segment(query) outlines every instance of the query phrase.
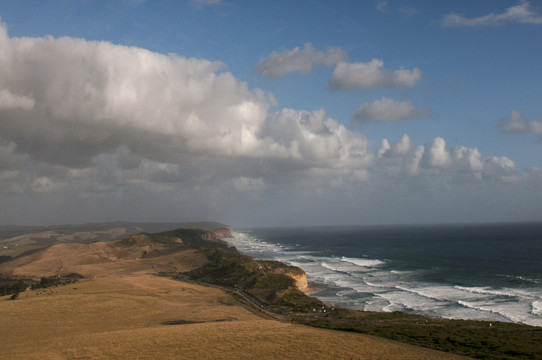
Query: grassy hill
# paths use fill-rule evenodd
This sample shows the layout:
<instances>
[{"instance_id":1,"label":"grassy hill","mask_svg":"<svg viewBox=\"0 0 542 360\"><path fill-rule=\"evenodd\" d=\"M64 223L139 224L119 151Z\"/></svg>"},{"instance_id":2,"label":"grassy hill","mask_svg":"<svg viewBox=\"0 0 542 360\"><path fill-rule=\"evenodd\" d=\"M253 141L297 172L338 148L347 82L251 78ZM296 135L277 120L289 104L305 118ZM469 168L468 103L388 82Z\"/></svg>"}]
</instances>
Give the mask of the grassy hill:
<instances>
[{"instance_id":1,"label":"grassy hill","mask_svg":"<svg viewBox=\"0 0 542 360\"><path fill-rule=\"evenodd\" d=\"M0 226L0 263L8 261L20 255L58 244L72 243L83 244L120 240L130 235L141 233L156 233L168 231L175 229L191 229L201 231L216 231L220 229L228 229L227 225L214 222L156 223L114 222L109 223L95 223L68 225L42 226Z\"/></svg>"}]
</instances>

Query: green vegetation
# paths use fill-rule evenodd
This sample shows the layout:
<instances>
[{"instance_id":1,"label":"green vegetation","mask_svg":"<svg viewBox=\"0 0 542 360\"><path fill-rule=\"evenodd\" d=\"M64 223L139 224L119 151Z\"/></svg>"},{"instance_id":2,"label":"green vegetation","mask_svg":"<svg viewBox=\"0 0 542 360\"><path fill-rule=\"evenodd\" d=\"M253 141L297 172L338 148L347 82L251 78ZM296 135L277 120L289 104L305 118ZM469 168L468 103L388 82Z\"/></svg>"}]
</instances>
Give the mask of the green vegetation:
<instances>
[{"instance_id":1,"label":"green vegetation","mask_svg":"<svg viewBox=\"0 0 542 360\"><path fill-rule=\"evenodd\" d=\"M223 249L206 249L199 250L209 261L206 265L186 273L180 274L180 278L187 277L194 280L225 286L232 287L249 294L262 303L276 309L297 312L308 312L314 307L323 305L319 300L305 295L295 286L295 281L291 276L285 275L286 272L295 273L303 273L301 269L274 261L258 261L249 256L243 255L235 251Z\"/></svg>"},{"instance_id":2,"label":"green vegetation","mask_svg":"<svg viewBox=\"0 0 542 360\"><path fill-rule=\"evenodd\" d=\"M295 322L323 328L355 332L379 336L416 345L459 354L481 359L542 359L542 328L510 323L462 320L432 319L417 315L398 312L389 313L365 312L338 308L332 314L316 319L294 318Z\"/></svg>"},{"instance_id":3,"label":"green vegetation","mask_svg":"<svg viewBox=\"0 0 542 360\"><path fill-rule=\"evenodd\" d=\"M61 277L57 276L53 277L42 277L39 281L32 279L22 279L0 278L0 296L13 295L9 300L17 300L19 292L23 292L29 289L33 290L55 286L60 286L74 283L83 277L78 274L69 274Z\"/></svg>"},{"instance_id":4,"label":"green vegetation","mask_svg":"<svg viewBox=\"0 0 542 360\"><path fill-rule=\"evenodd\" d=\"M26 290L26 289L31 285L26 282L22 280L6 279L0 279L0 296L4 296L19 293Z\"/></svg>"},{"instance_id":5,"label":"green vegetation","mask_svg":"<svg viewBox=\"0 0 542 360\"><path fill-rule=\"evenodd\" d=\"M210 231L199 229L192 229L183 228L151 235L151 239L155 242L159 242L170 243L172 239L180 239L184 246L195 249L206 248L213 248L228 249L232 247L229 244L216 236Z\"/></svg>"},{"instance_id":6,"label":"green vegetation","mask_svg":"<svg viewBox=\"0 0 542 360\"><path fill-rule=\"evenodd\" d=\"M129 248L139 247L145 249L141 256L147 258L157 257L179 251L190 249L215 248L228 249L235 251L229 244L219 238L212 232L199 229L183 229L185 228L152 234L150 233L141 233L129 236L121 240L118 245L122 247Z\"/></svg>"},{"instance_id":7,"label":"green vegetation","mask_svg":"<svg viewBox=\"0 0 542 360\"><path fill-rule=\"evenodd\" d=\"M32 285L32 289L45 288L55 286L61 286L74 283L80 279L84 277L78 274L69 274L61 277L60 276L48 277L42 277L39 283Z\"/></svg>"}]
</instances>

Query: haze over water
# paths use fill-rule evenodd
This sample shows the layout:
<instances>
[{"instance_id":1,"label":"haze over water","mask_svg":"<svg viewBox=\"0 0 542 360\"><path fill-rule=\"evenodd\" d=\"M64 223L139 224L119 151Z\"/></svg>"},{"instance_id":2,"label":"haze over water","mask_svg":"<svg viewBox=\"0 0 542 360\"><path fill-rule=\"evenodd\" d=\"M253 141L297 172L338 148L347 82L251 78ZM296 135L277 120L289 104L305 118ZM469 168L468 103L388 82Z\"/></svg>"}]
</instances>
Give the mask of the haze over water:
<instances>
[{"instance_id":1,"label":"haze over water","mask_svg":"<svg viewBox=\"0 0 542 360\"><path fill-rule=\"evenodd\" d=\"M303 268L307 273L309 284L317 289L313 294L326 302L354 309L377 311L400 311L417 313L433 317L514 322L542 326L542 223L520 224L368 227L342 227L259 229L238 231L230 242L242 252L257 258L279 260Z\"/></svg>"}]
</instances>

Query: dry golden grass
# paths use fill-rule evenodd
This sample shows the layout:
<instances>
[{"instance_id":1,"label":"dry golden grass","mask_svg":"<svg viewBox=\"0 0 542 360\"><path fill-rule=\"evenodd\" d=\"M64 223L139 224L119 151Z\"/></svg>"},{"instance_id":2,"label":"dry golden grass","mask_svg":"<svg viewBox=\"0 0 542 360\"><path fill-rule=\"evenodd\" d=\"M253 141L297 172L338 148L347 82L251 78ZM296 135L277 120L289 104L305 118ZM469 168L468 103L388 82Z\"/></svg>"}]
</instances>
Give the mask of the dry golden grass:
<instances>
[{"instance_id":1,"label":"dry golden grass","mask_svg":"<svg viewBox=\"0 0 542 360\"><path fill-rule=\"evenodd\" d=\"M15 257L26 251L39 249L49 245L52 240L55 243L70 243L79 242L83 240L86 242L104 240L104 238L109 239L119 239L129 234L126 228L122 227L117 227L104 230L88 231L76 231L70 232L50 230L46 230L38 232L32 232L2 239L0 241L0 255Z\"/></svg>"},{"instance_id":2,"label":"dry golden grass","mask_svg":"<svg viewBox=\"0 0 542 360\"><path fill-rule=\"evenodd\" d=\"M131 248L124 248L116 246L118 242L100 242L89 244L79 244L75 243L54 245L36 253L13 260L7 263L0 264L0 273L13 276L22 276L37 277L63 275L77 273L86 277L118 275L140 273L177 272L188 271L203 265L206 261L204 257L198 254L193 250L186 250L154 258L142 258L142 253L144 249L135 247Z\"/></svg>"},{"instance_id":3,"label":"dry golden grass","mask_svg":"<svg viewBox=\"0 0 542 360\"><path fill-rule=\"evenodd\" d=\"M460 357L369 336L311 328L275 320L267 320L242 305L229 295L216 288L202 286L149 275L120 275L84 280L76 284L22 293L17 301L8 301L6 297L0 298L0 311L2 322L0 329L1 359L241 359L245 358L272 359L451 359ZM181 321L189 322L181 325L162 325L167 321Z\"/></svg>"}]
</instances>

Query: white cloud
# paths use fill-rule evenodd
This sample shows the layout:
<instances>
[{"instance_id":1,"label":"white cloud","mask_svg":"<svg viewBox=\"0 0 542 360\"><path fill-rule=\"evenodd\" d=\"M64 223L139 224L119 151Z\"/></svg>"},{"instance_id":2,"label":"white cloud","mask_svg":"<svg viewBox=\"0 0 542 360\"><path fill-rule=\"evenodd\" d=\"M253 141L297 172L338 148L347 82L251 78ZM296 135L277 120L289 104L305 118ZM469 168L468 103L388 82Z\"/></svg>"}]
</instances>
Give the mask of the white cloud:
<instances>
[{"instance_id":1,"label":"white cloud","mask_svg":"<svg viewBox=\"0 0 542 360\"><path fill-rule=\"evenodd\" d=\"M266 120L269 103L261 90L249 90L246 84L235 79L230 73L219 72L222 63L181 57L174 55L162 55L138 48L120 46L105 42L88 42L77 38L41 38L15 38L2 42L3 65L0 71L0 98L2 114L2 136L15 141L19 151L46 162L86 166L100 153L113 151L119 146L146 158L161 161L171 161L184 153L215 154L242 154L254 150L256 133ZM4 27L0 31L6 39Z\"/></svg>"},{"instance_id":2,"label":"white cloud","mask_svg":"<svg viewBox=\"0 0 542 360\"><path fill-rule=\"evenodd\" d=\"M266 151L272 154L304 162L303 167L312 164L318 167L359 166L369 161L370 156L367 151L368 142L364 136L350 131L333 119L327 118L324 109L312 112L300 111L289 109L284 109L274 114L271 114L261 133L265 140L272 140Z\"/></svg>"},{"instance_id":3,"label":"white cloud","mask_svg":"<svg viewBox=\"0 0 542 360\"><path fill-rule=\"evenodd\" d=\"M504 117L499 120L498 126L501 131L505 133L530 133L542 136L542 118L537 120L527 121L521 112L517 110L512 110L510 117Z\"/></svg>"},{"instance_id":4,"label":"white cloud","mask_svg":"<svg viewBox=\"0 0 542 360\"><path fill-rule=\"evenodd\" d=\"M394 143L390 145L387 139L383 139L381 148L378 152L380 156L387 157L394 157L401 156L406 154L414 148L414 144L412 142L410 138L407 134L404 134L399 142Z\"/></svg>"},{"instance_id":5,"label":"white cloud","mask_svg":"<svg viewBox=\"0 0 542 360\"><path fill-rule=\"evenodd\" d=\"M528 131L528 127L525 121L524 117L521 112L517 110L513 110L510 117L504 117L500 119L499 123L499 127L502 132L511 133L524 133Z\"/></svg>"},{"instance_id":6,"label":"white cloud","mask_svg":"<svg viewBox=\"0 0 542 360\"><path fill-rule=\"evenodd\" d=\"M484 166L482 156L477 148L469 148L462 146L458 146L453 150L452 154L454 162L456 162L461 170L468 172L472 171L477 172L483 170Z\"/></svg>"},{"instance_id":7,"label":"white cloud","mask_svg":"<svg viewBox=\"0 0 542 360\"><path fill-rule=\"evenodd\" d=\"M390 121L403 121L412 119L425 117L431 114L431 109L427 107L416 107L411 104L410 101L400 101L400 102L384 97L382 99L369 103L364 103L353 112L352 117L352 123L359 125L360 123Z\"/></svg>"},{"instance_id":8,"label":"white cloud","mask_svg":"<svg viewBox=\"0 0 542 360\"><path fill-rule=\"evenodd\" d=\"M165 189L165 185L155 186L151 184L187 184L217 181L224 178L263 179L264 174L279 179L281 173L300 172L312 169L329 169L351 167L361 170L369 164L372 155L367 152L368 142L363 135L350 131L336 121L327 117L324 109L312 112L285 109L268 114L270 100L263 91L249 88L230 73L220 71L222 63L150 52L144 49L71 38L9 38L3 26L0 30L1 59L4 65L0 69L0 120L2 128L0 139L10 146L9 154L16 152L25 158L29 191L57 191L54 182L75 181L84 189L110 189L116 186L142 186L148 189ZM74 170L87 171L88 179L74 176ZM12 161L8 167L16 167Z\"/></svg>"},{"instance_id":9,"label":"white cloud","mask_svg":"<svg viewBox=\"0 0 542 360\"><path fill-rule=\"evenodd\" d=\"M529 2L525 0L521 0L518 5L515 5L508 8L502 13L491 13L483 16L472 18L464 17L456 13L450 13L445 16L442 21L442 26L447 27L463 27L486 26L494 26L509 23L532 24L542 24L542 17L536 11L532 9Z\"/></svg>"},{"instance_id":10,"label":"white cloud","mask_svg":"<svg viewBox=\"0 0 542 360\"><path fill-rule=\"evenodd\" d=\"M287 74L296 72L303 73L308 73L316 67L320 65L331 66L346 58L346 54L341 48L328 48L326 52L317 51L312 44L306 43L302 49L298 47L280 52L273 51L268 57L260 59L259 63L256 69L256 73L267 76L272 79L279 78Z\"/></svg>"},{"instance_id":11,"label":"white cloud","mask_svg":"<svg viewBox=\"0 0 542 360\"><path fill-rule=\"evenodd\" d=\"M424 152L423 156L421 160L421 165L426 168L432 168L445 167L451 164L451 158L449 153L446 149L446 142L442 137L437 137L431 142L425 144L424 148Z\"/></svg>"},{"instance_id":12,"label":"white cloud","mask_svg":"<svg viewBox=\"0 0 542 360\"><path fill-rule=\"evenodd\" d=\"M416 179L415 184L423 184L430 187L436 184L441 184L448 188L454 185L470 183L477 183L484 182L499 183L515 181L521 176L512 160L506 157L488 157L484 158L477 148L469 148L461 145L451 148L447 148L445 139L438 137L422 146L416 145L406 133L401 137L400 141L391 143L385 138L377 152L376 162L373 170L373 174L381 172L388 175L392 174L397 177Z\"/></svg>"},{"instance_id":13,"label":"white cloud","mask_svg":"<svg viewBox=\"0 0 542 360\"><path fill-rule=\"evenodd\" d=\"M349 63L342 61L337 64L334 70L332 77L329 82L330 89L334 91L346 91L358 88L367 89L390 88L402 88L415 86L421 79L422 73L418 68L408 69L391 70L383 69L384 63L381 59L373 59L369 62L361 62Z\"/></svg>"}]
</instances>

